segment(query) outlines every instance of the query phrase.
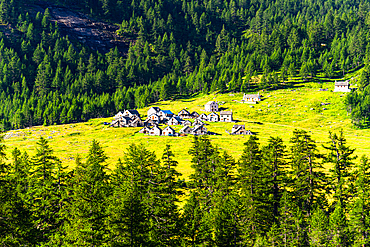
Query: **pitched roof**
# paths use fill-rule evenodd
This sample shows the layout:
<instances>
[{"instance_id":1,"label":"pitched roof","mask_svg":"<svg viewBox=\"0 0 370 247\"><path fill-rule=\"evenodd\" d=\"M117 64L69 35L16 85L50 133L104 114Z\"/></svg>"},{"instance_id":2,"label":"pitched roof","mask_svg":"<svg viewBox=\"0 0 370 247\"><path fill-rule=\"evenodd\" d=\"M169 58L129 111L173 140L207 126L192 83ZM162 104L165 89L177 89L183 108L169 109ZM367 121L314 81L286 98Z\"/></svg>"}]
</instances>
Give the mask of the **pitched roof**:
<instances>
[{"instance_id":1,"label":"pitched roof","mask_svg":"<svg viewBox=\"0 0 370 247\"><path fill-rule=\"evenodd\" d=\"M347 80L345 81L335 81L335 86L349 86L349 81Z\"/></svg>"},{"instance_id":2,"label":"pitched roof","mask_svg":"<svg viewBox=\"0 0 370 247\"><path fill-rule=\"evenodd\" d=\"M199 114L195 111L194 111L190 114L193 116L199 116Z\"/></svg>"},{"instance_id":3,"label":"pitched roof","mask_svg":"<svg viewBox=\"0 0 370 247\"><path fill-rule=\"evenodd\" d=\"M222 111L221 110L220 115L232 115L232 111Z\"/></svg>"},{"instance_id":4,"label":"pitched roof","mask_svg":"<svg viewBox=\"0 0 370 247\"><path fill-rule=\"evenodd\" d=\"M148 110L152 109L156 110L158 113L161 109L158 107L152 107Z\"/></svg>"},{"instance_id":5,"label":"pitched roof","mask_svg":"<svg viewBox=\"0 0 370 247\"><path fill-rule=\"evenodd\" d=\"M214 112L211 112L208 116L214 115L218 116L218 114Z\"/></svg>"},{"instance_id":6,"label":"pitched roof","mask_svg":"<svg viewBox=\"0 0 370 247\"><path fill-rule=\"evenodd\" d=\"M244 129L245 127L245 125L235 125L231 128L235 129L241 127Z\"/></svg>"},{"instance_id":7,"label":"pitched roof","mask_svg":"<svg viewBox=\"0 0 370 247\"><path fill-rule=\"evenodd\" d=\"M258 98L261 96L258 94L244 94L243 98Z\"/></svg>"},{"instance_id":8,"label":"pitched roof","mask_svg":"<svg viewBox=\"0 0 370 247\"><path fill-rule=\"evenodd\" d=\"M184 132L188 127L191 131L193 129L188 126L184 126L180 131L180 132Z\"/></svg>"},{"instance_id":9,"label":"pitched roof","mask_svg":"<svg viewBox=\"0 0 370 247\"><path fill-rule=\"evenodd\" d=\"M162 110L162 112L169 115L173 115L173 113L169 110Z\"/></svg>"},{"instance_id":10,"label":"pitched roof","mask_svg":"<svg viewBox=\"0 0 370 247\"><path fill-rule=\"evenodd\" d=\"M139 116L140 115L138 111L136 110L126 110L129 112L134 115L138 115Z\"/></svg>"},{"instance_id":11,"label":"pitched roof","mask_svg":"<svg viewBox=\"0 0 370 247\"><path fill-rule=\"evenodd\" d=\"M179 113L180 115L180 113L184 114L190 114L186 109L182 109ZM182 113L182 112L183 112L184 113Z\"/></svg>"},{"instance_id":12,"label":"pitched roof","mask_svg":"<svg viewBox=\"0 0 370 247\"><path fill-rule=\"evenodd\" d=\"M170 131L175 132L175 130L169 126L168 126L164 129L163 130L163 131L168 130L172 130Z\"/></svg>"},{"instance_id":13,"label":"pitched roof","mask_svg":"<svg viewBox=\"0 0 370 247\"><path fill-rule=\"evenodd\" d=\"M214 101L210 101L206 103L205 106L210 105L214 103L218 104Z\"/></svg>"}]
</instances>

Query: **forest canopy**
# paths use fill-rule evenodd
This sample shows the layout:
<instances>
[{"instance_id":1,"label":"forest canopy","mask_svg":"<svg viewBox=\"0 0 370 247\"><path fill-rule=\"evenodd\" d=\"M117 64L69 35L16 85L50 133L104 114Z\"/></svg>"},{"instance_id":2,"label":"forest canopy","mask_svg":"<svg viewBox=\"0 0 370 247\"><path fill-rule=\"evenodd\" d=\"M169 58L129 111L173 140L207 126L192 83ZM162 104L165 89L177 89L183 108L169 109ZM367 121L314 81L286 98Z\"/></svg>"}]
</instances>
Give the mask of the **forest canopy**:
<instances>
[{"instance_id":1,"label":"forest canopy","mask_svg":"<svg viewBox=\"0 0 370 247\"><path fill-rule=\"evenodd\" d=\"M0 126L4 130L42 124L46 125L84 121L90 118L110 116L119 110L144 107L152 102L199 93L234 91L246 92L266 88L275 88L292 76L299 76L306 80L314 80L318 72L329 78L340 77L367 64L369 51L369 32L370 18L368 1L344 0L334 1L302 1L280 0L272 1L220 0L134 1L100 0L78 1L62 0L49 2L49 6L66 6L94 17L115 23L120 26L118 34L133 41L125 55L114 49L104 55L92 50L75 40L61 34L58 25L51 21L52 8L45 8L43 12L27 13L41 1L1 0L0 5L0 20L2 24L0 38ZM355 103L350 109L355 109L360 103ZM356 123L356 115L362 118L362 114L353 114ZM261 78L255 84L256 74Z\"/></svg>"},{"instance_id":2,"label":"forest canopy","mask_svg":"<svg viewBox=\"0 0 370 247\"><path fill-rule=\"evenodd\" d=\"M132 144L124 153L116 165L108 164L105 153L98 141L93 141L86 157L77 157L74 169L66 169L54 153L47 140L41 137L38 141L35 156L30 156L16 148L12 150L11 161L6 160L5 145L0 144L0 243L4 246L164 246L367 246L370 241L368 233L369 225L369 194L370 164L367 156L357 160L354 151L347 144L343 133L329 133L329 141L320 148L307 132L295 129L289 143L284 143L280 137L270 137L267 144L262 146L256 136L252 136L246 141L242 155L237 160L213 144L208 136L195 137L188 152L193 172L186 180L180 179L181 174L177 170L176 157L168 144L159 158L142 144ZM332 168L325 173L322 166Z\"/></svg>"}]
</instances>

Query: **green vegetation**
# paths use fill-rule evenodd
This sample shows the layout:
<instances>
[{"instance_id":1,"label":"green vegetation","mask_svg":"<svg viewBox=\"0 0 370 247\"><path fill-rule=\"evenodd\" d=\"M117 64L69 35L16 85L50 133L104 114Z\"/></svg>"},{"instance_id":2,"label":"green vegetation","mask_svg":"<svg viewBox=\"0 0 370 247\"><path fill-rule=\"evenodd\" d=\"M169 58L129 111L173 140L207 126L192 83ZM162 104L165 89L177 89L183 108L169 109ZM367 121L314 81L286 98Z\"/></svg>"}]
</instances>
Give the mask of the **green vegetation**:
<instances>
[{"instance_id":1,"label":"green vegetation","mask_svg":"<svg viewBox=\"0 0 370 247\"><path fill-rule=\"evenodd\" d=\"M119 34L132 41L127 53L121 55L116 48L105 54L91 50L78 41L62 36L58 25L51 22L54 8L37 11L46 6L38 1L26 1L2 0L0 18L2 24L0 36L0 108L1 126L3 130L22 128L27 126L60 124L84 121L96 117L107 117L120 110L131 108L141 108L159 100L168 100L178 96L188 96L194 93L233 92L244 92L267 88L279 88L290 78L297 75L305 81L319 82L329 78L338 78L362 67L366 63L369 51L367 44L369 25L369 3L355 0L342 0L331 4L316 0L308 2L300 1L215 1L127 1L105 0L81 1L59 0L49 2L74 7L94 17L113 21L120 24Z\"/></svg>"}]
</instances>

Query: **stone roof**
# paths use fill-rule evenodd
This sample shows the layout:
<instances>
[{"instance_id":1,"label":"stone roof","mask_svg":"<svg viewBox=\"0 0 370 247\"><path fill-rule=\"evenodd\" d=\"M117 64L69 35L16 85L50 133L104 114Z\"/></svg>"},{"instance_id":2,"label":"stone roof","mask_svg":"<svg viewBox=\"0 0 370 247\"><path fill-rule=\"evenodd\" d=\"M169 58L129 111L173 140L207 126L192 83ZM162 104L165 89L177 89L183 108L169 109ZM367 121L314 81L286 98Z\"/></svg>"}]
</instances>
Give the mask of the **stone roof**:
<instances>
[{"instance_id":1,"label":"stone roof","mask_svg":"<svg viewBox=\"0 0 370 247\"><path fill-rule=\"evenodd\" d=\"M220 115L232 115L232 111L222 111L221 110Z\"/></svg>"},{"instance_id":2,"label":"stone roof","mask_svg":"<svg viewBox=\"0 0 370 247\"><path fill-rule=\"evenodd\" d=\"M214 103L218 104L214 101L210 101L206 103L205 106L210 105Z\"/></svg>"},{"instance_id":3,"label":"stone roof","mask_svg":"<svg viewBox=\"0 0 370 247\"><path fill-rule=\"evenodd\" d=\"M345 81L335 81L335 86L349 86L349 81L347 80Z\"/></svg>"},{"instance_id":4,"label":"stone roof","mask_svg":"<svg viewBox=\"0 0 370 247\"><path fill-rule=\"evenodd\" d=\"M260 98L260 95L258 94L244 94L243 98Z\"/></svg>"}]
</instances>

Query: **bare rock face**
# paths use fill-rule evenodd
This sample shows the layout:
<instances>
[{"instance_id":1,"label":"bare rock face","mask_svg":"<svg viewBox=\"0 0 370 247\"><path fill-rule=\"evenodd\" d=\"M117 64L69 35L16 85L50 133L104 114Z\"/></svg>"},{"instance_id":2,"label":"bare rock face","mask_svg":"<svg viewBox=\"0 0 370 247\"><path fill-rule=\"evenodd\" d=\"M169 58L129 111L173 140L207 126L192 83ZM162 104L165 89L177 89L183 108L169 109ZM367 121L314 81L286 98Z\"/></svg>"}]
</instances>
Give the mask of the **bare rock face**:
<instances>
[{"instance_id":1,"label":"bare rock face","mask_svg":"<svg viewBox=\"0 0 370 247\"><path fill-rule=\"evenodd\" d=\"M89 17L83 14L64 7L52 5L45 2L41 2L34 6L36 11L42 12L39 10L48 8L51 15L51 21L56 21L60 29L62 35L68 35L70 40L77 40L83 43L92 49L100 52L101 53L107 53L111 49L117 47L121 54L127 54L129 46L129 40L125 39L115 33L119 28L118 26L99 21L96 21Z\"/></svg>"}]
</instances>

